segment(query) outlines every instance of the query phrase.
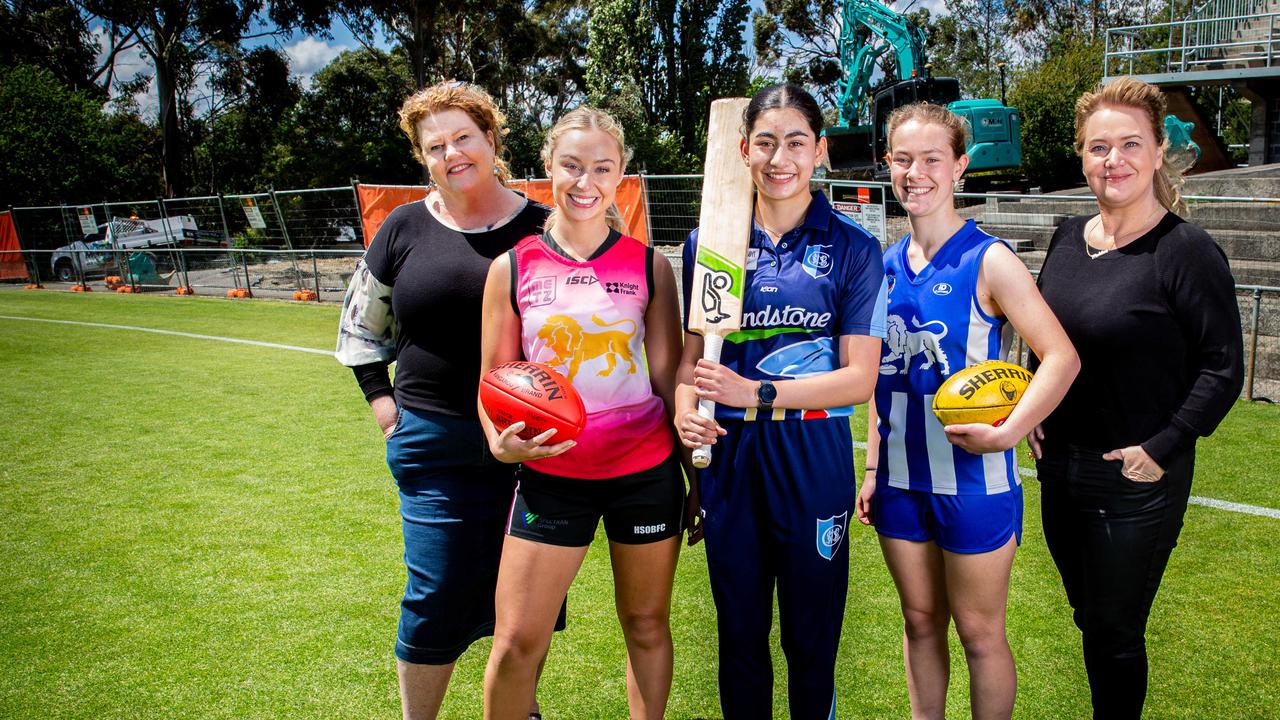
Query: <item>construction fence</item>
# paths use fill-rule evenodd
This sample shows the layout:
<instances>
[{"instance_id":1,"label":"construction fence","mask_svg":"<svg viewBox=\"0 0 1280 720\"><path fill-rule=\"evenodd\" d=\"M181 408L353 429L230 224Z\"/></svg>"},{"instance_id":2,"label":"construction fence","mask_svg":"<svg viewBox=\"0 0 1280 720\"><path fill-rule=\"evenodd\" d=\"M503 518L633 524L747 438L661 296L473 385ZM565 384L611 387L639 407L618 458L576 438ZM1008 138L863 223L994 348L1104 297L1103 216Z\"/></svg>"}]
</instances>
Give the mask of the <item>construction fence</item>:
<instances>
[{"instance_id":1,"label":"construction fence","mask_svg":"<svg viewBox=\"0 0 1280 720\"><path fill-rule=\"evenodd\" d=\"M193 293L339 301L368 241L393 207L423 198L424 187L355 184L341 187L142 201L13 208L0 216L0 281L54 284L67 288L100 289L108 283L135 291L183 291ZM1280 198L1188 196L1188 218L1205 228L1226 251L1235 277L1246 344L1248 370L1247 399L1280 398ZM1009 243L1033 272L1038 272L1054 230L1068 217L1097 211L1091 194L956 193L961 214ZM627 176L618 203L634 235L664 250L680 270L678 248L700 220L701 175ZM834 206L888 245L907 232L907 217L886 183L815 179L813 188L825 191ZM551 202L546 180L525 180L512 184L535 200Z\"/></svg>"}]
</instances>

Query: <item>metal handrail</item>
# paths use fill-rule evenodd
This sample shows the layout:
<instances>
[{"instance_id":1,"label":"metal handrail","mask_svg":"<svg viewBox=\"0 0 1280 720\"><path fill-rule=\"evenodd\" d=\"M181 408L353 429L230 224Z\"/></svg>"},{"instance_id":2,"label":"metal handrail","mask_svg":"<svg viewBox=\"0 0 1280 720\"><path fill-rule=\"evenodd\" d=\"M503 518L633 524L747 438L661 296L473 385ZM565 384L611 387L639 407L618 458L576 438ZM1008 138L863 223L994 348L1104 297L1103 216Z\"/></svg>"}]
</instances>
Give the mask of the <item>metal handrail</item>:
<instances>
[{"instance_id":1,"label":"metal handrail","mask_svg":"<svg viewBox=\"0 0 1280 720\"><path fill-rule=\"evenodd\" d=\"M1108 28L1104 38L1104 75L1112 75L1112 62L1127 63L1127 72L1133 74L1134 57L1166 54L1164 69L1171 72L1185 71L1190 67L1218 62L1265 60L1266 67L1272 67L1280 57L1280 38L1275 37L1280 12L1254 13L1249 11L1263 5L1259 0L1238 0L1230 4L1231 14L1208 17L1194 17L1210 3L1203 4L1182 20ZM1157 30L1168 28L1167 47L1134 48L1134 41L1140 37L1140 32ZM1246 23L1265 32L1264 36L1251 40L1236 38ZM1224 51L1245 46L1265 46L1265 52L1246 52L1233 55ZM1224 3L1214 3L1214 10L1223 9Z\"/></svg>"}]
</instances>

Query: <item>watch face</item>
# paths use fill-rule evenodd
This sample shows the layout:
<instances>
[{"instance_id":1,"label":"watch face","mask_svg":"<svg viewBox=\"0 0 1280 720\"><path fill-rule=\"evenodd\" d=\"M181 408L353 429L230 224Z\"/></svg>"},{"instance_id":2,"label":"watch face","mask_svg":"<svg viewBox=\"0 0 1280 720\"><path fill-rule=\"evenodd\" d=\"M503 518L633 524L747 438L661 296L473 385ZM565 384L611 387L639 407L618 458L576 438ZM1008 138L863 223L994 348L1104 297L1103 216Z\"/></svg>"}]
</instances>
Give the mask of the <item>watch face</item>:
<instances>
[{"instance_id":1,"label":"watch face","mask_svg":"<svg viewBox=\"0 0 1280 720\"><path fill-rule=\"evenodd\" d=\"M761 404L769 405L775 400L777 391L775 386L770 381L763 381L758 390L758 397Z\"/></svg>"}]
</instances>

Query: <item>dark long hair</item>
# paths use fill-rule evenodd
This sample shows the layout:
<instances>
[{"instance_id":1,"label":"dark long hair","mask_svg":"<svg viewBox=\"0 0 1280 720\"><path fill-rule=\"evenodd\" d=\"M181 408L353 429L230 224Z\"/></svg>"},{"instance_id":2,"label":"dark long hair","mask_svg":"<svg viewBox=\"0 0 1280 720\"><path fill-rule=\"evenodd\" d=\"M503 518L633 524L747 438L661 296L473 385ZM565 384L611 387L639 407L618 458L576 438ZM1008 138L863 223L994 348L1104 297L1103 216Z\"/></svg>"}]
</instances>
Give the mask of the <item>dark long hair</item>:
<instances>
[{"instance_id":1,"label":"dark long hair","mask_svg":"<svg viewBox=\"0 0 1280 720\"><path fill-rule=\"evenodd\" d=\"M749 137L751 130L761 114L769 110L789 108L796 110L804 116L816 139L821 137L824 123L821 109L812 95L802 88L792 84L783 83L766 86L754 95L743 114L743 136Z\"/></svg>"}]
</instances>

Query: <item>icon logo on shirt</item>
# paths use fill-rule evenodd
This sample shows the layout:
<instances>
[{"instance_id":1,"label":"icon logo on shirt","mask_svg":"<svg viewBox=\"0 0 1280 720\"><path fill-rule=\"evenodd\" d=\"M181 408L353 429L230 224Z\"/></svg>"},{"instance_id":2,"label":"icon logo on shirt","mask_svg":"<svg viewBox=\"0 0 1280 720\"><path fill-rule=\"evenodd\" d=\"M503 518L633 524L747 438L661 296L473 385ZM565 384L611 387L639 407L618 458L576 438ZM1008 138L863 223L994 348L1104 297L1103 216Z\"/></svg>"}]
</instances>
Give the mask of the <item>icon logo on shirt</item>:
<instances>
[{"instance_id":1,"label":"icon logo on shirt","mask_svg":"<svg viewBox=\"0 0 1280 720\"><path fill-rule=\"evenodd\" d=\"M880 375L908 374L915 358L924 359L920 369L927 370L937 364L943 377L950 376L950 364L941 343L948 333L948 327L941 320L934 320L923 323L913 316L910 320L915 329L909 329L903 318L897 315L889 315L886 319L886 336L881 358ZM898 362L902 363L901 368L896 367Z\"/></svg>"},{"instance_id":2,"label":"icon logo on shirt","mask_svg":"<svg viewBox=\"0 0 1280 720\"><path fill-rule=\"evenodd\" d=\"M536 307L546 305L554 302L556 298L556 278L553 276L544 276L531 279L529 283L527 296L530 307Z\"/></svg>"},{"instance_id":3,"label":"icon logo on shirt","mask_svg":"<svg viewBox=\"0 0 1280 720\"><path fill-rule=\"evenodd\" d=\"M952 292L953 288L949 283L941 282L934 285L932 289L933 294L940 296L947 296Z\"/></svg>"},{"instance_id":4,"label":"icon logo on shirt","mask_svg":"<svg viewBox=\"0 0 1280 720\"><path fill-rule=\"evenodd\" d=\"M836 366L838 359L830 336L791 344L778 349L762 358L756 366L761 372L774 377L797 378L807 377L832 371Z\"/></svg>"},{"instance_id":5,"label":"icon logo on shirt","mask_svg":"<svg viewBox=\"0 0 1280 720\"><path fill-rule=\"evenodd\" d=\"M845 527L848 513L846 512L837 516L833 516L826 519L817 519L816 543L818 554L826 560L832 560L837 551L845 533Z\"/></svg>"},{"instance_id":6,"label":"icon logo on shirt","mask_svg":"<svg viewBox=\"0 0 1280 720\"><path fill-rule=\"evenodd\" d=\"M811 277L818 279L827 276L830 272L832 265L831 255L823 250L829 249L832 245L813 245L806 249L802 264L803 268Z\"/></svg>"},{"instance_id":7,"label":"icon logo on shirt","mask_svg":"<svg viewBox=\"0 0 1280 720\"><path fill-rule=\"evenodd\" d=\"M638 330L637 322L627 317L609 323L595 314L591 315L591 321L603 330L586 330L576 317L560 314L549 316L537 333L538 339L544 343L544 349L553 353L553 357L544 361L556 368L563 368L566 376L571 380L575 378L582 364L599 358L605 360L606 368L596 373L601 377L608 377L618 368L625 366L627 374L636 374L637 364L632 354L630 342ZM612 328L629 323L630 329Z\"/></svg>"},{"instance_id":8,"label":"icon logo on shirt","mask_svg":"<svg viewBox=\"0 0 1280 720\"><path fill-rule=\"evenodd\" d=\"M618 294L632 296L638 295L639 285L635 283L616 281L608 281L604 283L605 292L611 294Z\"/></svg>"}]
</instances>

